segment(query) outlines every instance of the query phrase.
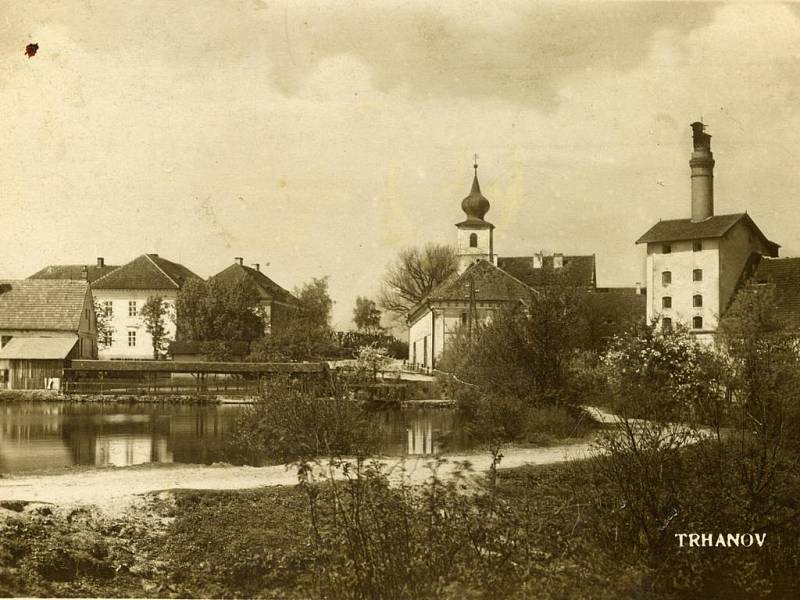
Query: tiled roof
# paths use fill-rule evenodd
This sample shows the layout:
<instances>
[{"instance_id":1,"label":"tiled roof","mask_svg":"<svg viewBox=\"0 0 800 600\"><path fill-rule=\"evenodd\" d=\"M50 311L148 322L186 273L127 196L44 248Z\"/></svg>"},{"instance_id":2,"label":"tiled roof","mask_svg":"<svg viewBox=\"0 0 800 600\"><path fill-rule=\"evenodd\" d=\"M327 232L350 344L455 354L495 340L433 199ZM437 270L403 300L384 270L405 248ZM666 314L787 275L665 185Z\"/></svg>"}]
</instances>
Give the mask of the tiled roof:
<instances>
[{"instance_id":1,"label":"tiled roof","mask_svg":"<svg viewBox=\"0 0 800 600\"><path fill-rule=\"evenodd\" d=\"M155 254L145 254L99 278L91 286L96 289L134 289L171 290L181 288L186 280L193 278L200 279L197 275L184 266L162 258Z\"/></svg>"},{"instance_id":2,"label":"tiled roof","mask_svg":"<svg viewBox=\"0 0 800 600\"><path fill-rule=\"evenodd\" d=\"M658 222L636 241L637 244L644 243L679 241L722 237L735 225L741 221L751 228L764 242L770 249L773 255L777 256L779 245L768 240L746 212L726 215L716 215L701 222L693 222L689 219L666 220Z\"/></svg>"},{"instance_id":3,"label":"tiled roof","mask_svg":"<svg viewBox=\"0 0 800 600\"><path fill-rule=\"evenodd\" d=\"M760 262L751 281L757 284L770 284L774 286L778 315L792 327L800 327L800 258L764 258Z\"/></svg>"},{"instance_id":4,"label":"tiled roof","mask_svg":"<svg viewBox=\"0 0 800 600\"><path fill-rule=\"evenodd\" d=\"M644 322L646 318L646 310L647 304L646 295L633 293L626 289L616 291L612 289L606 292L597 292L586 295L586 300L592 313L597 316L601 324L608 326L612 329L637 322Z\"/></svg>"},{"instance_id":5,"label":"tiled roof","mask_svg":"<svg viewBox=\"0 0 800 600\"><path fill-rule=\"evenodd\" d=\"M542 267L534 269L534 257L498 257L498 266L527 285L535 288L550 285L556 283L584 287L593 287L595 283L595 258L592 254L587 256L563 256L563 266L558 269L554 268L553 256L542 256Z\"/></svg>"},{"instance_id":6,"label":"tiled roof","mask_svg":"<svg viewBox=\"0 0 800 600\"><path fill-rule=\"evenodd\" d=\"M63 337L15 337L10 340L7 345L0 350L0 359L49 359L54 360L65 359L76 345L78 339L76 335Z\"/></svg>"},{"instance_id":7,"label":"tiled roof","mask_svg":"<svg viewBox=\"0 0 800 600\"><path fill-rule=\"evenodd\" d=\"M17 281L0 281L0 330L28 329L35 330L77 331L89 285L85 282L66 280L28 280Z\"/></svg>"},{"instance_id":8,"label":"tiled roof","mask_svg":"<svg viewBox=\"0 0 800 600\"><path fill-rule=\"evenodd\" d=\"M88 281L92 282L118 268L117 266L106 265L100 268L95 264L88 264L86 265L49 265L29 277L28 279L49 279L86 280L88 274Z\"/></svg>"},{"instance_id":9,"label":"tiled roof","mask_svg":"<svg viewBox=\"0 0 800 600\"><path fill-rule=\"evenodd\" d=\"M210 278L222 282L228 283L236 281L243 278L247 278L255 284L260 296L264 300L273 300L290 304L294 304L296 300L293 295L272 280L262 272L251 267L246 266L235 263Z\"/></svg>"},{"instance_id":10,"label":"tiled roof","mask_svg":"<svg viewBox=\"0 0 800 600\"><path fill-rule=\"evenodd\" d=\"M430 301L468 301L470 294L470 281L474 282L475 298L476 302L504 302L525 300L529 298L532 290L520 281L487 261L479 261L469 266L463 273L452 275L438 286L409 312L409 316L413 315Z\"/></svg>"}]
</instances>

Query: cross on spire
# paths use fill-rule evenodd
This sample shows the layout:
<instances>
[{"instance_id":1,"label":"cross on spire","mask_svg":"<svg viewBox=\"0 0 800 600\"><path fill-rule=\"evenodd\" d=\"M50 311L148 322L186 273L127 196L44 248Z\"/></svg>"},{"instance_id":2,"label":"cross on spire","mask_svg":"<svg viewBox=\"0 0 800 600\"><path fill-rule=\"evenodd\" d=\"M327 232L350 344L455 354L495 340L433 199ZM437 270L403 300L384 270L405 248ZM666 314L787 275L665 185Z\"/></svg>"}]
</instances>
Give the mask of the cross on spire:
<instances>
[{"instance_id":1,"label":"cross on spire","mask_svg":"<svg viewBox=\"0 0 800 600\"><path fill-rule=\"evenodd\" d=\"M475 170L476 175L477 173L478 163L478 159L479 157L477 153L474 153L473 156L474 160L474 164L473 166Z\"/></svg>"}]
</instances>

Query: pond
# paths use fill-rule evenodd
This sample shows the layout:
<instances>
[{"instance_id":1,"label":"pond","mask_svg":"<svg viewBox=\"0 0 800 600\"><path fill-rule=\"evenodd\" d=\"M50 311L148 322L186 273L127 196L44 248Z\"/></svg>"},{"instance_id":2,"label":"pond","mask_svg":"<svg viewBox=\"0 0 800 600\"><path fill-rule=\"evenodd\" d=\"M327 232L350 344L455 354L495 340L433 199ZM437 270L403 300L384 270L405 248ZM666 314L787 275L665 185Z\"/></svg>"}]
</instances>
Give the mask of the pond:
<instances>
[{"instance_id":1,"label":"pond","mask_svg":"<svg viewBox=\"0 0 800 600\"><path fill-rule=\"evenodd\" d=\"M232 404L212 405L16 402L0 403L0 473L16 473L81 465L108 466L124 466L148 463L200 463L229 462L233 456L228 443L237 416L245 406ZM370 417L382 433L381 453L389 456L428 455L444 450L455 452L471 448L470 440L456 411L442 408L407 408L373 411Z\"/></svg>"}]
</instances>

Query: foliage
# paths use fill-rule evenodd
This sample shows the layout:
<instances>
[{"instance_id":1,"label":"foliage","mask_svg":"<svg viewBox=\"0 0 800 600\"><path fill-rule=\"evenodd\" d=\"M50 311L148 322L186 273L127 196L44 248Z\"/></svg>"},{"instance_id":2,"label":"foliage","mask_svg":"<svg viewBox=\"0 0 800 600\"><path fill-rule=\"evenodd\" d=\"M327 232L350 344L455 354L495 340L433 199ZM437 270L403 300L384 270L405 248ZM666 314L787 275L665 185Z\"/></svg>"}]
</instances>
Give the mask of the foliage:
<instances>
[{"instance_id":1,"label":"foliage","mask_svg":"<svg viewBox=\"0 0 800 600\"><path fill-rule=\"evenodd\" d=\"M264 322L259 309L259 295L253 283L248 278L241 278L230 282L224 282L214 279L207 281L192 279L188 280L178 294L176 302L176 311L179 316L178 323L178 335L180 339L205 342L224 341L251 341L262 337L264 333Z\"/></svg>"},{"instance_id":2,"label":"foliage","mask_svg":"<svg viewBox=\"0 0 800 600\"><path fill-rule=\"evenodd\" d=\"M101 305L97 298L93 298L96 331L98 347L103 348L107 347L106 340L106 335L113 336L115 329L112 324L112 320L111 315L107 314L105 306Z\"/></svg>"},{"instance_id":3,"label":"foliage","mask_svg":"<svg viewBox=\"0 0 800 600\"><path fill-rule=\"evenodd\" d=\"M356 359L356 368L361 377L370 381L377 381L377 376L378 372L388 369L392 362L388 355L388 351L384 348L379 347L375 344L359 347Z\"/></svg>"},{"instance_id":4,"label":"foliage","mask_svg":"<svg viewBox=\"0 0 800 600\"><path fill-rule=\"evenodd\" d=\"M400 340L393 336L383 332L375 333L365 333L354 331L349 331L345 332L336 332L336 341L343 357L352 358L361 346L375 345L386 349L389 357L400 359L404 359L408 357L408 343Z\"/></svg>"},{"instance_id":5,"label":"foliage","mask_svg":"<svg viewBox=\"0 0 800 600\"><path fill-rule=\"evenodd\" d=\"M381 312L374 301L365 297L357 296L356 303L353 313L353 321L359 332L370 333L379 333L381 330Z\"/></svg>"},{"instance_id":6,"label":"foliage","mask_svg":"<svg viewBox=\"0 0 800 600\"><path fill-rule=\"evenodd\" d=\"M331 314L333 302L329 295L327 277L313 279L294 292L297 302L296 309L289 314L279 328L252 345L250 360L259 361L291 360L296 361L333 357L336 353L336 348L333 331L331 327Z\"/></svg>"},{"instance_id":7,"label":"foliage","mask_svg":"<svg viewBox=\"0 0 800 600\"><path fill-rule=\"evenodd\" d=\"M458 264L455 250L452 246L429 243L422 248L407 248L401 251L398 257L388 268L383 277L379 303L382 308L404 319L410 309L429 294L434 288L456 272Z\"/></svg>"},{"instance_id":8,"label":"foliage","mask_svg":"<svg viewBox=\"0 0 800 600\"><path fill-rule=\"evenodd\" d=\"M324 386L318 389L303 389L299 382L277 379L269 382L257 402L249 406L238 416L232 443L246 463L258 464L266 460L273 463L287 463L299 460L309 460L319 456L331 456L364 455L376 449L379 432L370 423L367 413L334 381L333 387Z\"/></svg>"},{"instance_id":9,"label":"foliage","mask_svg":"<svg viewBox=\"0 0 800 600\"><path fill-rule=\"evenodd\" d=\"M167 345L169 341L167 338L167 319L170 313L170 305L160 296L150 296L140 310L139 316L146 330L151 336L153 352L153 358L157 360L165 358L166 354Z\"/></svg>"}]
</instances>

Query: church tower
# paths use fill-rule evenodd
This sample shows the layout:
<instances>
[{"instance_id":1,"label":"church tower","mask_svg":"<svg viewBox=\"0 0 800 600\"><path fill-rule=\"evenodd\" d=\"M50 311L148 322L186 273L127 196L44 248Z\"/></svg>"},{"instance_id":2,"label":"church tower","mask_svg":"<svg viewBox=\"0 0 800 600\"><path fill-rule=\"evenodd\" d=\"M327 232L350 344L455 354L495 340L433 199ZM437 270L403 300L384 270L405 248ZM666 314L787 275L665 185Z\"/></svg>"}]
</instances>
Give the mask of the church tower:
<instances>
[{"instance_id":1,"label":"church tower","mask_svg":"<svg viewBox=\"0 0 800 600\"><path fill-rule=\"evenodd\" d=\"M482 195L477 175L477 155L474 167L475 173L470 194L462 200L461 206L467 218L463 221L456 224L458 231L457 237L458 272L462 273L472 264L480 260L484 260L492 263L496 262L493 247L493 235L494 225L483 219L490 207L489 200Z\"/></svg>"}]
</instances>

